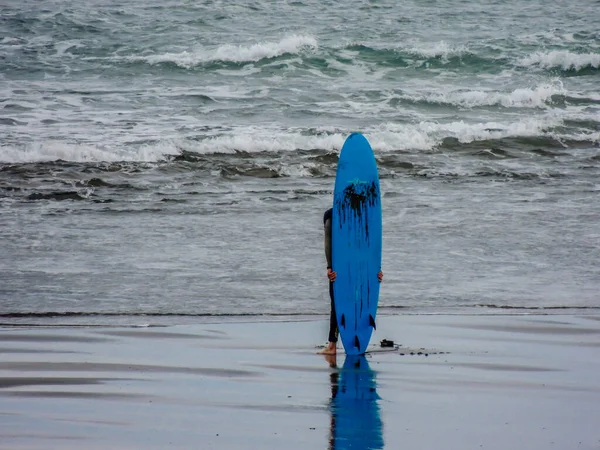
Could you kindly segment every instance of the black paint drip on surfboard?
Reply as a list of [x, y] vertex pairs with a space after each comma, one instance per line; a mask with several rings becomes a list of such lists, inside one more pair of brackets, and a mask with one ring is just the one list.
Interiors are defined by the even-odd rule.
[[[344, 214], [348, 209], [352, 211], [358, 219], [360, 221], [362, 221], [367, 211], [367, 207], [375, 204], [378, 196], [378, 190], [375, 182], [369, 183], [351, 183], [343, 191], [342, 201], [338, 203], [338, 210], [337, 212], [340, 218], [340, 228], [346, 220], [348, 216]], [[365, 225], [366, 235], [367, 241], [369, 238], [368, 221]]]
[[[378, 196], [377, 184], [374, 182], [369, 183], [351, 183], [344, 189], [342, 200], [337, 206], [337, 212], [339, 219], [340, 229], [349, 217], [356, 217], [360, 224], [364, 219], [365, 224], [364, 228], [367, 241], [369, 240], [369, 234], [367, 217], [367, 209], [376, 203]], [[376, 325], [375, 320], [372, 315], [369, 315], [369, 325], [376, 329]], [[356, 334], [353, 344], [356, 348], [360, 348], [360, 342]], [[344, 315], [341, 316], [341, 324], [345, 329], [346, 323]], [[363, 299], [361, 298], [360, 306], [361, 314], [363, 309]], [[354, 326], [356, 331], [358, 317], [355, 315], [355, 322]], [[367, 297], [370, 297], [370, 289], [367, 284]], [[350, 210], [352, 214], [345, 214]], [[363, 287], [361, 284], [361, 293]]]
[[[343, 199], [338, 205], [338, 212], [340, 219], [340, 227], [347, 217], [343, 213], [348, 209], [352, 210], [357, 217], [361, 220], [368, 206], [374, 205], [378, 196], [378, 190], [375, 182], [369, 183], [352, 183], [345, 188], [343, 192]], [[366, 234], [368, 239], [368, 223], [366, 229]]]

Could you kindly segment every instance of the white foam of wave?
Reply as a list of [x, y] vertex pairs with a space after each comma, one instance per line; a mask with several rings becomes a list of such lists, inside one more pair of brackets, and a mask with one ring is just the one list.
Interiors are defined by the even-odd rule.
[[[462, 121], [444, 123], [424, 121], [414, 124], [388, 122], [362, 131], [377, 151], [415, 150], [432, 150], [446, 138], [453, 137], [464, 143], [486, 139], [499, 139], [507, 137], [548, 135], [547, 130], [563, 124], [561, 118], [542, 117], [506, 124], [494, 122], [469, 123]], [[337, 151], [341, 148], [350, 131], [333, 130], [317, 135], [307, 136], [299, 130], [277, 130], [262, 128], [246, 128], [237, 130], [234, 134], [209, 138], [202, 141], [183, 144], [186, 150], [202, 153], [232, 153], [238, 151], [251, 152], [268, 151], [291, 151], [299, 149], [318, 149]]]
[[186, 51], [179, 53], [168, 53], [157, 55], [129, 57], [128, 59], [147, 61], [150, 64], [156, 64], [170, 62], [184, 68], [190, 68], [203, 63], [218, 61], [233, 62], [254, 62], [264, 59], [272, 58], [287, 54], [297, 54], [306, 49], [314, 49], [318, 48], [318, 42], [313, 36], [305, 35], [291, 35], [283, 38], [277, 42], [261, 42], [253, 44], [249, 46], [239, 45], [225, 44], [213, 50], [208, 50], [204, 48], [200, 48], [190, 52]]
[[406, 45], [401, 47], [402, 50], [415, 55], [427, 58], [440, 58], [446, 60], [451, 57], [456, 56], [460, 56], [468, 53], [468, 48], [464, 45], [454, 45], [442, 40], [443, 41], [427, 43], [422, 42]]
[[570, 133], [557, 136], [558, 140], [574, 141], [581, 142], [592, 142], [596, 145], [600, 145], [600, 132], [582, 132], [576, 133]]
[[469, 108], [484, 106], [523, 107], [533, 107], [537, 108], [546, 107], [550, 101], [553, 95], [566, 95], [566, 91], [560, 81], [552, 83], [545, 83], [534, 88], [519, 88], [509, 92], [488, 91], [480, 90], [449, 92], [412, 96], [402, 97], [412, 101], [424, 101], [429, 103], [446, 104], [454, 105]]
[[[232, 130], [227, 134], [208, 137], [202, 140], [167, 140], [145, 145], [129, 145], [115, 150], [87, 145], [80, 145], [54, 142], [16, 147], [6, 146], [0, 147], [0, 161], [5, 163], [50, 161], [59, 159], [78, 162], [123, 161], [153, 162], [164, 160], [166, 155], [178, 154], [183, 150], [204, 154], [245, 152], [249, 153], [319, 149], [329, 151], [339, 151], [351, 130], [324, 128], [309, 136], [304, 129], [288, 129], [269, 127], [241, 127]], [[460, 121], [445, 123], [426, 121], [415, 123], [385, 123], [362, 130], [377, 152], [404, 150], [419, 151], [429, 151], [442, 143], [445, 138], [452, 137], [463, 143], [484, 140], [512, 137], [550, 136], [560, 140], [570, 140], [600, 142], [600, 132], [582, 132], [559, 133], [553, 130], [562, 125], [563, 119], [556, 117], [548, 116], [522, 120], [512, 123], [485, 122], [475, 123]]]
[[36, 143], [21, 145], [6, 145], [0, 146], [0, 163], [21, 163], [40, 162], [61, 160], [75, 162], [115, 162], [119, 161], [138, 162], [154, 162], [164, 159], [165, 154], [179, 154], [179, 149], [169, 141], [152, 145], [143, 145], [126, 149], [116, 150], [98, 147], [98, 146], [56, 141], [46, 141], [42, 143]]
[[580, 70], [586, 68], [600, 68], [600, 53], [576, 53], [564, 50], [560, 51], [540, 52], [536, 52], [519, 60], [517, 64], [524, 67], [537, 66], [547, 69], [559, 68], [565, 70]]
[[381, 151], [388, 151], [408, 149], [429, 150], [442, 143], [445, 138], [454, 138], [463, 143], [468, 143], [479, 140], [498, 139], [509, 137], [524, 137], [546, 135], [548, 129], [556, 127], [563, 122], [559, 119], [547, 118], [529, 119], [507, 124], [492, 122], [470, 123], [462, 121], [443, 123], [425, 121], [412, 125], [387, 123], [382, 125], [375, 130], [369, 131], [370, 141], [373, 147]]
[[73, 48], [81, 48], [85, 45], [79, 40], [64, 40], [66, 41], [61, 41], [54, 44], [56, 50], [56, 54], [55, 56], [59, 57], [67, 55], [67, 51]]
[[249, 127], [235, 130], [233, 134], [208, 138], [201, 141], [181, 144], [186, 150], [202, 153], [230, 153], [241, 151], [251, 153], [265, 151], [291, 151], [299, 149], [319, 149], [332, 150], [341, 148], [345, 139], [345, 135], [341, 133], [326, 133], [310, 136], [304, 135], [300, 129], [294, 130], [286, 130], [256, 127]]

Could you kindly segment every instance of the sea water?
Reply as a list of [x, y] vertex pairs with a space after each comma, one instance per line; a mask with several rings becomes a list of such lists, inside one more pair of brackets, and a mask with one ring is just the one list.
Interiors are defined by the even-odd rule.
[[379, 313], [550, 313], [557, 311], [597, 312], [600, 305], [600, 13], [597, 1], [548, 2], [507, 0], [459, 1], [226, 1], [6, 0], [0, 8], [0, 321], [4, 324], [160, 324], [256, 317], [328, 315], [329, 304], [323, 245], [322, 214], [331, 204], [337, 157], [346, 136], [354, 130], [366, 134], [377, 156], [383, 196], [383, 280]]

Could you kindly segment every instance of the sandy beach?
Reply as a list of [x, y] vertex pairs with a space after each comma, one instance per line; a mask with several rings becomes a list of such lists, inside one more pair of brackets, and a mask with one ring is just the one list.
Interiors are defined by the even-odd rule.
[[158, 449], [167, 448], [246, 449], [284, 448], [293, 449], [363, 448], [416, 449], [599, 449], [600, 441], [600, 316], [546, 315], [403, 315], [379, 317], [379, 327], [371, 342], [374, 350], [381, 339], [393, 339], [400, 347], [390, 352], [374, 351], [361, 358], [347, 358], [341, 351], [335, 362], [316, 354], [328, 327], [326, 320], [278, 320], [274, 321], [156, 327], [88, 328], [84, 327], [0, 328], [0, 449]]

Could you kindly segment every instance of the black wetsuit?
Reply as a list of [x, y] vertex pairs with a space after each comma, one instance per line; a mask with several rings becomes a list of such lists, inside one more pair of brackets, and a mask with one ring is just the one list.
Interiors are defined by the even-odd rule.
[[[332, 269], [332, 210], [330, 207], [324, 214], [323, 220], [324, 224], [324, 244], [327, 263], [327, 268]], [[329, 291], [331, 303], [330, 324], [328, 342], [337, 342], [338, 338], [338, 330], [334, 299], [333, 283], [330, 280], [329, 285]]]

